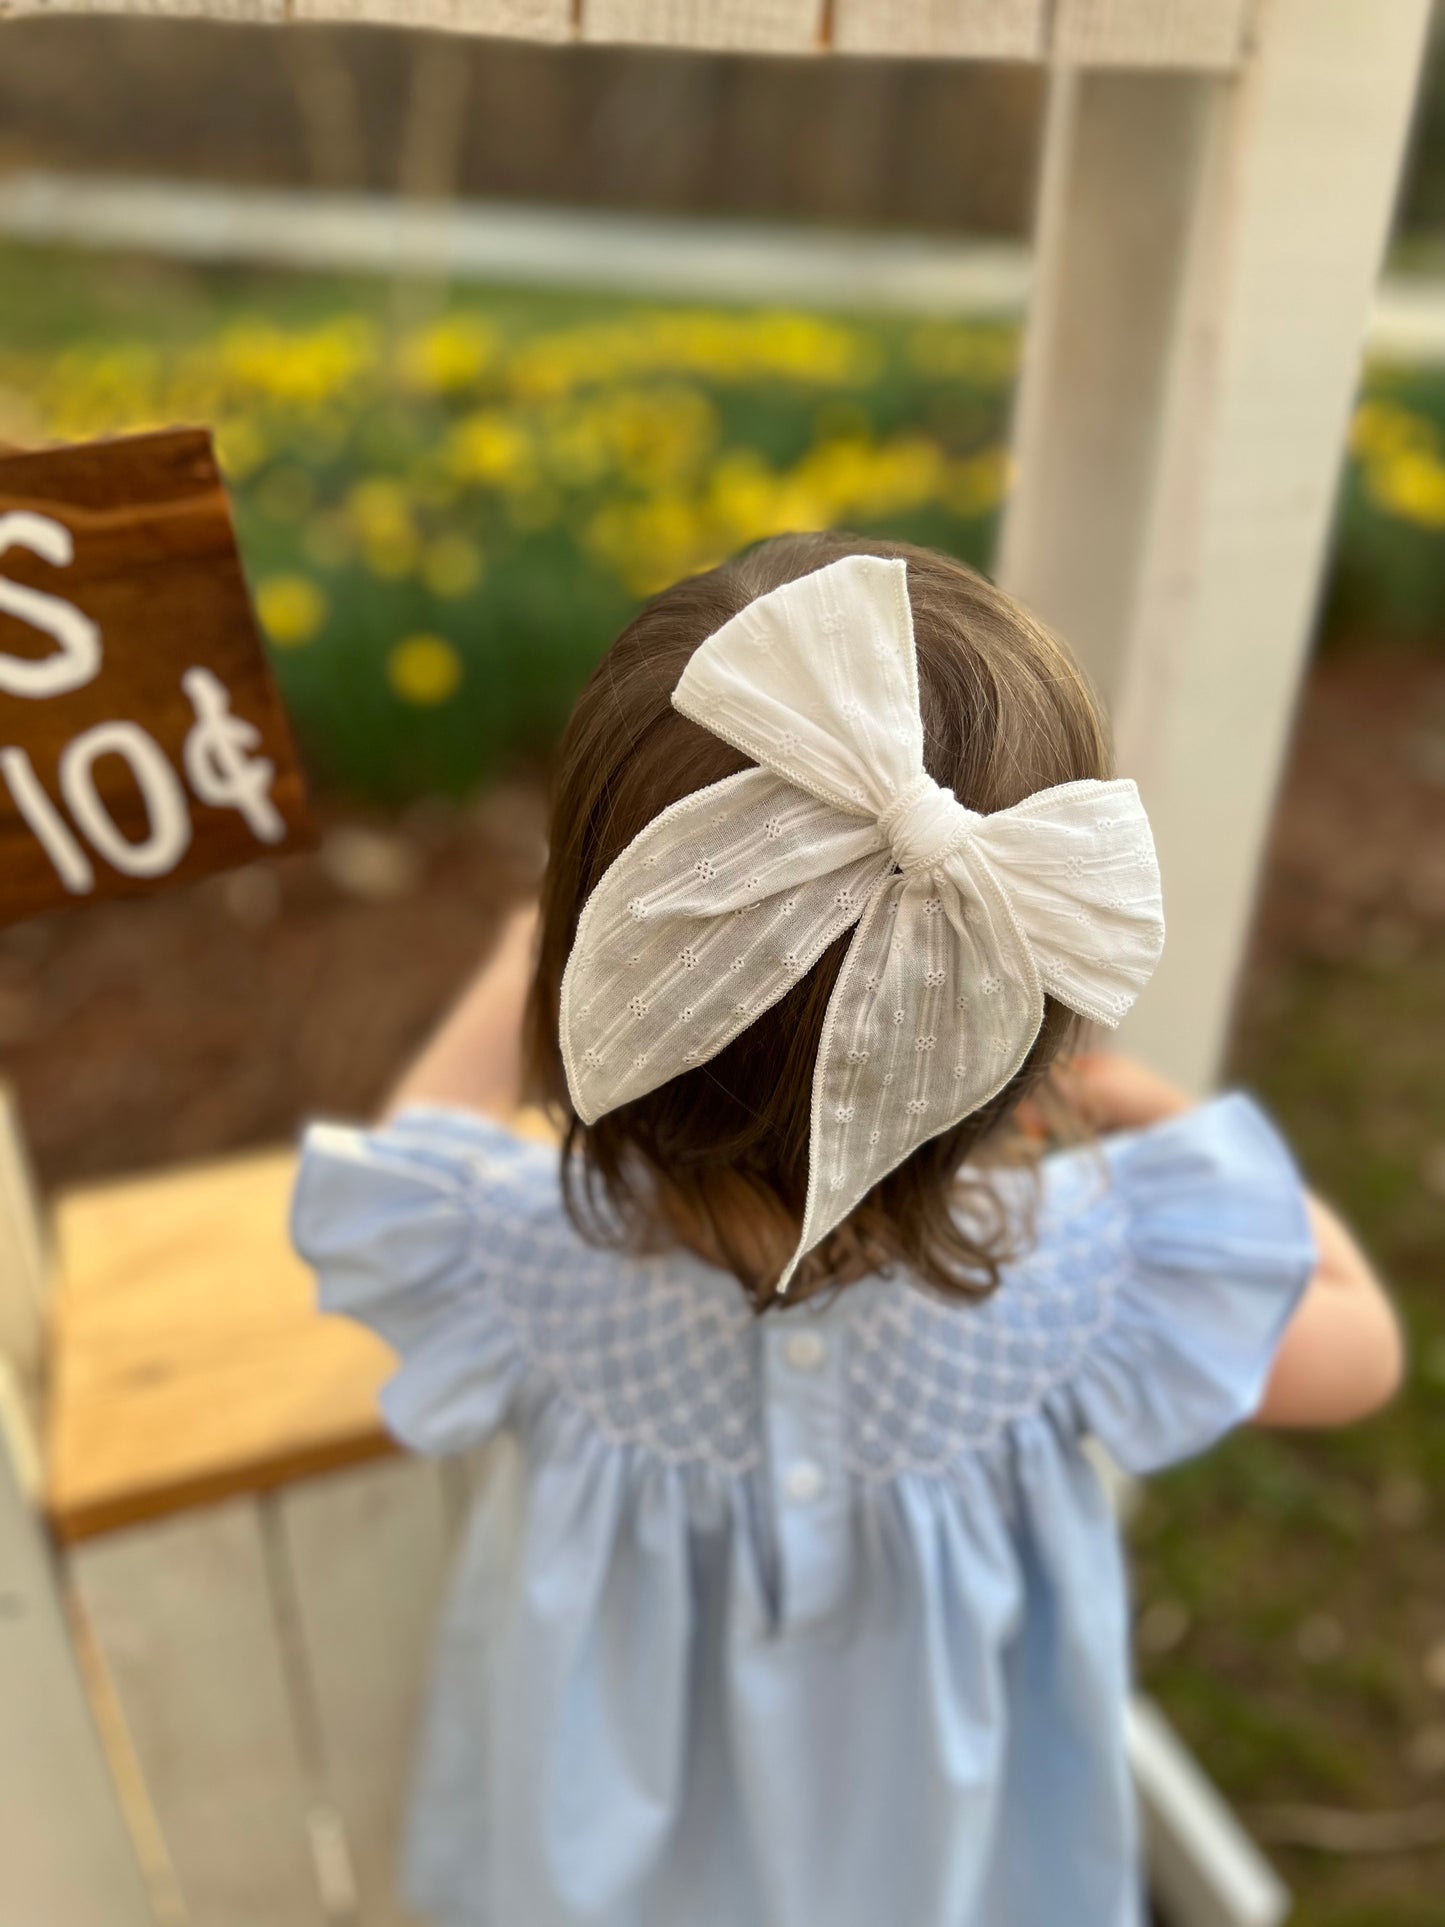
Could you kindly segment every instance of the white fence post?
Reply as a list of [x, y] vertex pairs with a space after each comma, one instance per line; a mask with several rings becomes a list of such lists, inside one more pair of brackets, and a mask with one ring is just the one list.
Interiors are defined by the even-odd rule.
[[1039, 274], [1018, 419], [1019, 484], [1000, 558], [1006, 584], [1080, 645], [1114, 706], [1123, 766], [1140, 777], [1161, 849], [1170, 937], [1162, 967], [1131, 1021], [1129, 1043], [1196, 1089], [1209, 1083], [1221, 1054], [1258, 866], [1310, 628], [1369, 302], [1386, 237], [1429, 9], [1428, 0], [1260, 0], [1243, 66], [1230, 79], [1186, 80], [1152, 74], [1061, 73], [1055, 84], [1041, 221]]
[[45, 1258], [41, 1216], [14, 1095], [9, 1086], [0, 1081], [0, 1364], [7, 1365], [33, 1420], [42, 1370], [45, 1279]]
[[152, 1909], [78, 1669], [43, 1530], [23, 1496], [0, 1434], [0, 1919], [9, 1927], [155, 1927]]

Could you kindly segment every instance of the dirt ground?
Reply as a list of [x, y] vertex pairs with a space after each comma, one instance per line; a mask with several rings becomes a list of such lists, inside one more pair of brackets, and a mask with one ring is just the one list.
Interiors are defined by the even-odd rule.
[[307, 1114], [365, 1115], [490, 944], [500, 910], [526, 893], [541, 868], [542, 786], [536, 781], [509, 784], [468, 809], [429, 803], [389, 820], [323, 807], [319, 850], [220, 876], [168, 895], [67, 911], [0, 933], [0, 1064], [16, 1088], [37, 1173], [44, 1188], [285, 1139]]
[[[46, 1188], [286, 1138], [308, 1113], [365, 1114], [489, 943], [499, 910], [525, 892], [542, 859], [540, 778], [495, 789], [469, 809], [426, 802], [396, 820], [326, 809], [320, 850], [211, 880], [169, 895], [71, 910], [0, 933], [0, 1068], [15, 1084], [38, 1173]], [[1268, 1053], [1271, 1012], [1291, 962], [1412, 950], [1445, 925], [1445, 665], [1381, 655], [1326, 659], [1309, 683], [1270, 852], [1240, 1018], [1251, 1060]]]
[[[1243, 1031], [1257, 1035], [1269, 1011], [1258, 1006], [1283, 969], [1301, 961], [1340, 963], [1360, 957], [1388, 965], [1396, 955], [1414, 954], [1445, 926], [1445, 659], [1380, 653], [1330, 655], [1315, 667], [1306, 689], [1271, 839], [1240, 1014]], [[1445, 975], [1443, 970], [1441, 1020], [1445, 1017]]]

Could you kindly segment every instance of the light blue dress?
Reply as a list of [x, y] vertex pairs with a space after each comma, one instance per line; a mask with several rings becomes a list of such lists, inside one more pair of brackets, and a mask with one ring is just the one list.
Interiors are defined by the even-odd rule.
[[1256, 1407], [1280, 1333], [1315, 1263], [1300, 1181], [1279, 1136], [1249, 1099], [1231, 1095], [1171, 1123], [1047, 1160], [1036, 1244], [986, 1303], [949, 1304], [900, 1277], [868, 1279], [824, 1301], [755, 1319], [735, 1282], [687, 1255], [631, 1259], [584, 1245], [562, 1213], [555, 1152], [472, 1115], [421, 1108], [374, 1132], [317, 1124], [307, 1135], [292, 1226], [298, 1248], [320, 1274], [323, 1304], [375, 1328], [401, 1355], [384, 1411], [398, 1438], [424, 1453], [457, 1453], [497, 1434], [443, 1625], [410, 1832], [407, 1883], [414, 1906], [445, 1927], [1133, 1927], [1142, 1919], [1135, 1823], [1124, 1754], [1128, 1605], [1115, 1522], [1082, 1438], [1092, 1434], [1123, 1467], [1143, 1474], [1202, 1450]]

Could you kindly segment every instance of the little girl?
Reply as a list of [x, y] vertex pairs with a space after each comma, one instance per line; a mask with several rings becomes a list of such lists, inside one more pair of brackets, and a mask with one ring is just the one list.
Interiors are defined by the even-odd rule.
[[[293, 1226], [328, 1306], [374, 1326], [402, 1358], [383, 1403], [395, 1434], [421, 1452], [459, 1453], [495, 1436], [443, 1633], [407, 1860], [412, 1904], [444, 1927], [1125, 1927], [1144, 1915], [1124, 1743], [1128, 1614], [1117, 1530], [1084, 1440], [1141, 1474], [1203, 1450], [1240, 1421], [1319, 1426], [1356, 1419], [1389, 1397], [1402, 1367], [1394, 1317], [1366, 1262], [1330, 1211], [1310, 1198], [1271, 1123], [1242, 1095], [1198, 1105], [1119, 1058], [1062, 1060], [1081, 1020], [1116, 1023], [1148, 976], [1163, 940], [1152, 841], [1133, 784], [1111, 779], [1101, 715], [1063, 647], [1001, 592], [954, 561], [909, 546], [830, 535], [776, 539], [658, 596], [599, 663], [562, 739], [540, 924], [522, 917], [373, 1132], [318, 1125], [307, 1135]], [[1097, 1138], [1028, 1156], [1061, 1092]], [[550, 1106], [562, 1153], [509, 1127], [524, 1094]]]

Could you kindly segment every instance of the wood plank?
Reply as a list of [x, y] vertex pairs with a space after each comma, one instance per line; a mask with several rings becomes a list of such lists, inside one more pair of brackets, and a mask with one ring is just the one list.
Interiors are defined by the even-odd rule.
[[1052, 0], [984, 0], [833, 0], [831, 21], [826, 0], [579, 0], [580, 22], [572, 0], [0, 0], [0, 17], [88, 13], [261, 22], [294, 20], [384, 24], [556, 42], [579, 36], [589, 41], [693, 47], [736, 52], [813, 52], [828, 43], [846, 53], [1035, 60], [1043, 55], [1053, 12], [1052, 55], [1066, 64], [1226, 69], [1241, 60], [1253, 0]]
[[107, 15], [120, 14], [172, 19], [202, 18], [235, 23], [259, 23], [278, 22], [287, 17], [287, 0], [0, 0], [0, 18], [45, 15], [67, 16], [86, 14]]
[[325, 1927], [306, 1828], [310, 1796], [294, 1726], [286, 1668], [273, 1609], [257, 1503], [243, 1501], [98, 1540], [70, 1555], [72, 1584], [120, 1710], [169, 1854], [191, 1927]]
[[39, 1521], [24, 1501], [0, 1436], [0, 1747], [0, 1921], [23, 1927], [154, 1927], [154, 1917], [69, 1639], [66, 1617]]
[[448, 1561], [452, 1525], [442, 1466], [410, 1459], [310, 1481], [291, 1487], [277, 1502], [293, 1580], [298, 1618], [316, 1715], [321, 1779], [347, 1835], [361, 1918], [368, 1927], [411, 1927], [397, 1892], [399, 1844], [437, 1618]]
[[8, 1363], [19, 1391], [28, 1403], [35, 1403], [42, 1374], [43, 1332], [46, 1274], [39, 1203], [14, 1094], [9, 1084], [0, 1079], [0, 1357]]
[[1243, 57], [1254, 0], [1056, 0], [1051, 52], [1062, 63], [1082, 66], [1172, 68], [1200, 71], [1227, 70], [1238, 65]]
[[[1250, 59], [1233, 82], [1193, 82], [1208, 92], [1194, 184], [1175, 168], [1176, 216], [1188, 242], [1173, 300], [1153, 299], [1141, 328], [1133, 277], [1087, 272], [1087, 236], [1046, 228], [1020, 408], [1019, 480], [1001, 557], [1007, 585], [1066, 634], [1100, 632], [1095, 590], [1101, 571], [1122, 612], [1101, 681], [1114, 703], [1122, 765], [1140, 778], [1161, 852], [1170, 935], [1161, 968], [1127, 1027], [1127, 1043], [1197, 1090], [1207, 1087], [1218, 1067], [1262, 849], [1314, 609], [1372, 288], [1387, 231], [1429, 10], [1425, 0], [1382, 8], [1367, 0], [1264, 0]], [[1077, 74], [1057, 83], [1054, 178], [1067, 173], [1074, 130], [1101, 116], [1145, 113], [1124, 88], [1179, 88], [1177, 77]], [[1112, 473], [1090, 462], [1085, 433], [1109, 405], [1149, 415], [1137, 432], [1152, 448], [1120, 482], [1137, 499], [1121, 507]], [[1080, 372], [1065, 335], [1095, 364], [1101, 389], [1087, 411], [1066, 406], [1060, 371]], [[1077, 195], [1100, 209], [1093, 237], [1104, 250], [1123, 210], [1083, 182]], [[1065, 500], [1047, 478], [1069, 471], [1089, 482]], [[1145, 401], [1119, 341], [1131, 337], [1145, 376]], [[1148, 200], [1157, 190], [1141, 163], [1133, 193]], [[1110, 554], [1085, 564], [1090, 529]]]
[[1172, 361], [1172, 326], [1180, 306], [1193, 233], [1191, 218], [1216, 99], [1214, 83], [1178, 76], [1060, 74], [1052, 80], [1037, 224], [1035, 280], [1013, 436], [1018, 482], [1006, 515], [998, 562], [1005, 583], [1062, 630], [1106, 696], [1116, 697], [1151, 509]]
[[[280, 1149], [62, 1193], [56, 1204], [57, 1256], [47, 1427], [47, 1509], [58, 1537], [69, 1542], [175, 1511], [387, 1455], [395, 1450], [377, 1415], [377, 1392], [395, 1367], [390, 1348], [348, 1320], [319, 1314], [313, 1274], [292, 1252], [287, 1226], [296, 1155]], [[519, 1134], [550, 1143], [555, 1134], [541, 1113], [525, 1109], [512, 1122]]]
[[318, 1315], [313, 1275], [291, 1251], [286, 1227], [295, 1163], [290, 1151], [248, 1156], [62, 1195], [57, 1206], [58, 1259], [48, 1437], [48, 1510], [59, 1537], [69, 1541], [174, 1509], [272, 1485], [391, 1449], [376, 1412], [376, 1394], [394, 1365], [387, 1346], [348, 1322]]
[[574, 35], [574, 13], [572, 0], [292, 0], [286, 17], [299, 21], [401, 26], [548, 42], [566, 41]]
[[0, 457], [0, 923], [83, 898], [150, 892], [312, 841], [304, 790], [288, 726], [256, 627], [208, 430], [179, 429]]
[[823, 42], [824, 0], [582, 0], [581, 37], [587, 41], [663, 45], [725, 51], [782, 53], [818, 51]]
[[835, 0], [832, 19], [832, 44], [838, 51], [859, 54], [1033, 60], [1044, 52], [1047, 9], [1043, 0]]

